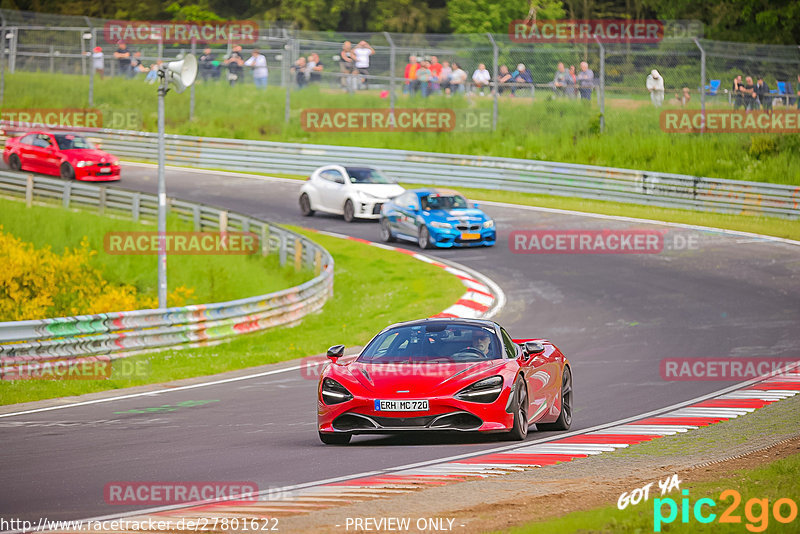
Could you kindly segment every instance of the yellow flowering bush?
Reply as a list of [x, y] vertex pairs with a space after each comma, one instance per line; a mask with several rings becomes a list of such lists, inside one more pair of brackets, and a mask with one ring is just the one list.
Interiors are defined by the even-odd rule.
[[[92, 266], [89, 261], [98, 253], [90, 249], [86, 236], [77, 248], [64, 250], [63, 255], [56, 254], [48, 247], [37, 249], [31, 244], [3, 231], [0, 225], [0, 321], [11, 321], [99, 313], [157, 307], [157, 298], [145, 295], [138, 295], [135, 286], [120, 284], [111, 284], [103, 278], [102, 272]], [[195, 290], [181, 286], [168, 295], [169, 306], [183, 306], [193, 295]]]

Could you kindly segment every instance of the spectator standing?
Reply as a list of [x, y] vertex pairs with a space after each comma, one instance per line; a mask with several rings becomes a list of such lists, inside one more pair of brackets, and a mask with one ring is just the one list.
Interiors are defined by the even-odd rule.
[[449, 62], [446, 61], [442, 63], [442, 68], [440, 74], [440, 88], [445, 94], [449, 95], [450, 87], [450, 82], [452, 75], [453, 71], [451, 67]]
[[244, 60], [241, 54], [242, 49], [241, 45], [234, 45], [231, 54], [223, 62], [228, 68], [229, 72], [227, 77], [231, 86], [234, 86], [243, 74], [243, 70]]
[[210, 48], [206, 47], [203, 51], [203, 53], [200, 57], [199, 62], [200, 79], [206, 81], [214, 77], [215, 65], [215, 57]]
[[438, 92], [440, 88], [442, 70], [444, 66], [438, 62], [438, 56], [431, 56], [430, 64], [429, 68], [431, 72], [431, 92]]
[[488, 70], [486, 69], [485, 64], [481, 63], [478, 67], [473, 73], [472, 78], [474, 84], [480, 95], [483, 96], [485, 88], [489, 87], [491, 76]]
[[253, 73], [254, 83], [257, 88], [266, 88], [268, 80], [268, 70], [266, 58], [262, 53], [261, 55], [258, 49], [253, 49], [250, 57], [244, 63], [245, 66], [253, 68]]
[[131, 55], [125, 42], [120, 41], [118, 44], [118, 49], [114, 52], [114, 56], [118, 61], [118, 76], [127, 76], [130, 74], [131, 64]]
[[355, 67], [360, 75], [365, 76], [360, 81], [364, 88], [368, 88], [368, 80], [370, 61], [370, 56], [374, 54], [375, 50], [369, 45], [367, 41], [363, 40], [358, 43], [358, 44], [353, 50], [355, 57]]
[[579, 93], [581, 98], [590, 101], [594, 84], [594, 74], [592, 70], [588, 68], [588, 63], [584, 60], [580, 65], [581, 72], [576, 75]]
[[757, 107], [759, 106], [766, 110], [771, 111], [772, 109], [772, 99], [770, 95], [770, 89], [768, 85], [764, 82], [763, 77], [759, 76], [755, 88], [755, 92], [757, 96]]
[[409, 58], [409, 63], [405, 66], [404, 74], [405, 82], [404, 91], [412, 95], [416, 92], [417, 85], [416, 76], [416, 71], [418, 70], [419, 66], [416, 56], [411, 55]]
[[431, 82], [432, 74], [430, 68], [430, 62], [426, 61], [422, 61], [419, 67], [416, 71], [416, 76], [417, 84], [421, 91], [422, 97], [427, 97], [431, 91]]
[[348, 91], [352, 89], [352, 80], [355, 67], [355, 56], [353, 52], [351, 41], [344, 41], [340, 55], [340, 59], [339, 63], [340, 67], [340, 71], [342, 75], [340, 79], [340, 84]]
[[744, 85], [742, 79], [742, 75], [738, 75], [738, 76], [734, 78], [732, 86], [733, 104], [734, 110], [735, 110], [744, 105], [743, 93], [742, 91]]
[[317, 83], [321, 82], [321, 76], [324, 66], [320, 59], [319, 55], [313, 51], [309, 56], [308, 63], [309, 83]]
[[453, 62], [452, 65], [453, 72], [452, 73], [450, 83], [450, 92], [464, 92], [467, 78], [467, 73], [455, 62]]
[[301, 56], [297, 60], [291, 68], [291, 70], [295, 75], [296, 82], [299, 88], [301, 89], [307, 85], [309, 78], [309, 72], [308, 65], [307, 61], [305, 57]]
[[97, 75], [99, 72], [99, 75], [102, 80], [104, 76], [104, 55], [101, 46], [96, 46], [91, 53], [87, 52], [84, 54], [91, 55], [92, 67]]
[[567, 78], [566, 93], [568, 97], [573, 99], [577, 97], [577, 92], [576, 88], [578, 84], [576, 70], [574, 65], [570, 65]]
[[553, 87], [555, 96], [566, 96], [567, 81], [569, 74], [568, 74], [563, 63], [559, 62], [557, 65], [557, 70], [554, 77], [553, 82]]
[[663, 105], [665, 88], [663, 78], [657, 70], [653, 69], [646, 79], [646, 87], [650, 93], [651, 101], [655, 107], [660, 107]]

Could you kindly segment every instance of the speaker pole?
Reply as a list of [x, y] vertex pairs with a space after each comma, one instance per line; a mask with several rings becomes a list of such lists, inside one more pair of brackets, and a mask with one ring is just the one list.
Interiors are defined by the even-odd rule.
[[158, 299], [159, 309], [167, 309], [167, 278], [166, 225], [166, 211], [167, 205], [165, 177], [165, 96], [168, 90], [168, 81], [165, 73], [162, 69], [159, 73], [158, 104], [158, 168], [157, 172], [158, 182], [158, 234], [159, 238], [158, 257]]

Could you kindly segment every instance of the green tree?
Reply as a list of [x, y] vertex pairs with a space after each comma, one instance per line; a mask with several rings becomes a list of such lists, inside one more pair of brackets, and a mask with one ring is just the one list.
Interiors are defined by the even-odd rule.
[[447, 0], [448, 16], [451, 28], [454, 33], [504, 33], [508, 31], [509, 25], [514, 20], [526, 19], [530, 13], [535, 13], [537, 20], [556, 19], [563, 18], [564, 12], [562, 2], [557, 0], [531, 0], [527, 3], [516, 0]]

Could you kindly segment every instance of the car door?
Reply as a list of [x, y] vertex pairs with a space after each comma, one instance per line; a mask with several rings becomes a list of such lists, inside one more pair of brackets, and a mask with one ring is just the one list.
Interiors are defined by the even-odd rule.
[[408, 192], [400, 197], [397, 202], [399, 214], [397, 224], [397, 231], [402, 234], [412, 239], [416, 239], [418, 235], [418, 231], [416, 222], [420, 207], [419, 199], [416, 193]]
[[52, 174], [56, 171], [53, 161], [55, 146], [51, 138], [48, 134], [41, 133], [33, 135], [32, 144], [28, 146], [27, 155], [28, 168], [35, 171], [48, 174]]
[[324, 170], [320, 172], [321, 183], [320, 200], [326, 211], [340, 214], [343, 213], [343, 208], [347, 194], [344, 174], [337, 169], [333, 168]]
[[[560, 364], [555, 358], [556, 352], [552, 344], [544, 343], [544, 351], [537, 354], [525, 355], [521, 349], [515, 348], [520, 355], [518, 359], [525, 375], [531, 404], [529, 412], [529, 418], [553, 407], [553, 401], [560, 390]], [[516, 345], [506, 331], [501, 328], [504, 344]]]
[[39, 150], [35, 145], [37, 137], [37, 134], [29, 134], [20, 139], [18, 146], [19, 146], [18, 153], [23, 170], [38, 171], [40, 164], [37, 158], [38, 154], [37, 150]]

